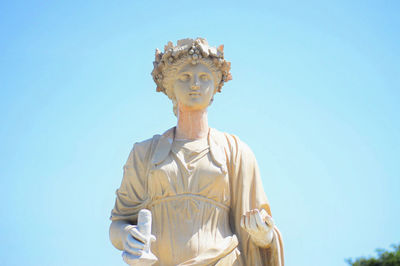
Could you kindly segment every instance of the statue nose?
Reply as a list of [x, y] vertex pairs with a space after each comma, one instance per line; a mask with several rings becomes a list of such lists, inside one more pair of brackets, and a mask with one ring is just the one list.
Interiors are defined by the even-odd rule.
[[191, 88], [194, 90], [198, 90], [200, 88], [199, 81], [198, 77], [196, 76], [195, 75]]

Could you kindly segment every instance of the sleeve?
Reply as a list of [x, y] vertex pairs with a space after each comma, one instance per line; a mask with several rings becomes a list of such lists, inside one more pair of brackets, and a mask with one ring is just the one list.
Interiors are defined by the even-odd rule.
[[283, 247], [283, 242], [278, 228], [274, 227], [274, 240], [268, 248], [261, 248], [255, 245], [250, 238], [249, 234], [241, 228], [240, 223], [241, 216], [247, 211], [254, 209], [265, 209], [269, 215], [271, 215], [270, 206], [264, 191], [257, 163], [254, 155], [248, 146], [234, 136], [235, 145], [231, 145], [233, 149], [230, 162], [231, 182], [231, 225], [238, 237], [240, 246], [244, 256], [245, 265], [257, 265], [280, 266], [284, 266]]
[[136, 224], [138, 213], [141, 209], [145, 208], [148, 202], [147, 183], [147, 178], [146, 174], [147, 170], [146, 149], [142, 143], [136, 143], [130, 153], [126, 163], [123, 168], [124, 172], [122, 181], [120, 187], [116, 192], [116, 198], [115, 205], [111, 213], [110, 219], [113, 221], [120, 220], [125, 220]]

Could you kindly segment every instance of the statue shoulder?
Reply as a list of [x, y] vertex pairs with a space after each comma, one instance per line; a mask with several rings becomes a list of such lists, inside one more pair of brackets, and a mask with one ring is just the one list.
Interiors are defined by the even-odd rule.
[[148, 151], [151, 147], [153, 143], [157, 142], [161, 136], [157, 134], [152, 137], [142, 141], [135, 142], [133, 146], [133, 150], [134, 150], [139, 153], [144, 153]]
[[150, 159], [155, 148], [161, 137], [161, 135], [157, 134], [152, 137], [148, 139], [134, 143], [134, 144], [131, 150], [130, 157], [138, 159], [143, 162], [148, 162]]
[[229, 153], [231, 158], [239, 159], [239, 157], [243, 156], [247, 156], [254, 157], [254, 155], [250, 147], [236, 135], [231, 133], [223, 132], [213, 129], [213, 138], [218, 145], [223, 146], [226, 153]]

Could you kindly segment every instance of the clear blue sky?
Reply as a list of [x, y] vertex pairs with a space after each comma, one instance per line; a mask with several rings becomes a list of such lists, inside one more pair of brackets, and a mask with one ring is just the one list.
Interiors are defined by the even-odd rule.
[[167, 41], [190, 37], [206, 37], [212, 45], [225, 44], [225, 57], [232, 62], [233, 80], [225, 85], [209, 110], [211, 126], [237, 135], [253, 149], [260, 165], [264, 186], [271, 203], [273, 215], [284, 237], [287, 266], [327, 266], [346, 265], [344, 258], [374, 254], [375, 247], [389, 248], [390, 244], [400, 242], [400, 3], [396, 1], [264, 1], [238, 2], [224, 1], [120, 1], [3, 1], [0, 5], [0, 226], [0, 265], [123, 265], [119, 251], [113, 248], [108, 239], [109, 216], [122, 175], [122, 167], [134, 142], [146, 139], [171, 127], [175, 122], [170, 101], [163, 94], [157, 93], [150, 75], [155, 48], [163, 48]]

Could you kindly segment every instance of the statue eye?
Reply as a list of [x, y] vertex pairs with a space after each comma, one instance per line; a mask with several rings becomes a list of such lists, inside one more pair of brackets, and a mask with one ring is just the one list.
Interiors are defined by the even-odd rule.
[[204, 81], [208, 81], [210, 79], [208, 75], [204, 74], [203, 73], [200, 77], [200, 79]]
[[182, 81], [188, 81], [190, 78], [189, 74], [183, 74], [178, 78]]

